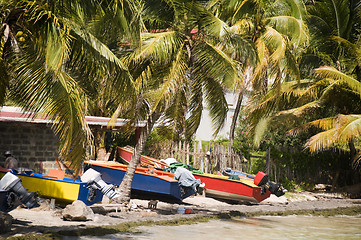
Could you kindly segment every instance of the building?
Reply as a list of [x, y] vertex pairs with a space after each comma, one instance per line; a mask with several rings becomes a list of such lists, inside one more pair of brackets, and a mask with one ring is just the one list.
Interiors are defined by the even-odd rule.
[[[3, 106], [0, 110], [0, 165], [4, 167], [5, 156], [2, 154], [6, 151], [10, 151], [19, 163], [19, 167], [32, 169], [37, 172], [42, 173], [46, 173], [48, 169], [54, 168], [58, 168], [57, 160], [59, 153], [59, 142], [51, 127], [53, 122], [45, 117], [36, 117], [33, 113], [24, 111], [20, 108], [14, 107], [9, 107]], [[110, 118], [102, 117], [86, 116], [86, 120], [91, 128], [102, 128], [106, 130]], [[113, 128], [120, 128], [126, 124], [127, 120], [118, 118]], [[144, 124], [138, 124], [138, 131]]]
[[199, 128], [197, 130], [195, 139], [199, 141], [207, 141], [214, 140], [220, 138], [229, 138], [229, 134], [230, 128], [236, 105], [237, 101], [237, 95], [234, 94], [230, 92], [225, 95], [228, 105], [229, 110], [227, 114], [227, 118], [226, 119], [225, 124], [216, 137], [213, 136], [213, 132], [211, 118], [209, 115], [209, 111], [207, 109], [203, 110], [202, 117]]

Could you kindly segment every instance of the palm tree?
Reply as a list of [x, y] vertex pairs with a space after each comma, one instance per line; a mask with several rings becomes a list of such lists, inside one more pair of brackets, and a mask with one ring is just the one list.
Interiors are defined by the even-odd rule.
[[[359, 1], [338, 1], [327, 0], [323, 1], [313, 1], [308, 3], [307, 7], [310, 14], [307, 18], [307, 22], [311, 33], [310, 44], [301, 59], [300, 64], [300, 72], [304, 75], [301, 77], [308, 77], [311, 79], [305, 79], [298, 83], [287, 83], [284, 87], [284, 101], [288, 96], [287, 104], [271, 92], [268, 93], [254, 110], [253, 119], [252, 121], [256, 122], [264, 117], [278, 115], [278, 111], [285, 110], [284, 113], [294, 112], [296, 114], [307, 112], [308, 120], [335, 116], [338, 114], [348, 114], [357, 112], [357, 104], [352, 107], [345, 101], [341, 98], [337, 99], [331, 97], [330, 92], [334, 94], [338, 91], [343, 91], [340, 84], [336, 84], [329, 78], [316, 79], [314, 75], [309, 74], [313, 69], [318, 68], [316, 72], [320, 74], [335, 74], [335, 69], [328, 67], [319, 67], [323, 65], [329, 65], [347, 74], [343, 76], [353, 76], [359, 78], [359, 69], [360, 63], [358, 55], [359, 49], [359, 27], [358, 23], [360, 7]], [[327, 108], [327, 111], [319, 112], [320, 106], [326, 106], [326, 103], [336, 107]], [[317, 113], [311, 110], [318, 109]], [[269, 106], [268, 110], [265, 106]]]
[[92, 135], [85, 120], [85, 99], [86, 93], [82, 87], [85, 82], [91, 83], [89, 76], [93, 77], [97, 75], [114, 73], [114, 82], [122, 83], [126, 86], [131, 86], [131, 78], [125, 66], [102, 41], [93, 34], [85, 23], [95, 21], [103, 12], [101, 2], [93, 1], [76, 1], [64, 0], [60, 1], [40, 0], [35, 1], [25, 0], [10, 1], [0, 1], [1, 15], [1, 33], [2, 37], [0, 52], [0, 77], [0, 99], [2, 104], [9, 99], [25, 109], [33, 111], [41, 115], [45, 115], [54, 121], [53, 128], [60, 140], [60, 155], [65, 159], [71, 161], [75, 169], [79, 170], [81, 161], [86, 157], [86, 148], [90, 143]]
[[[132, 116], [133, 121], [145, 120], [147, 126], [142, 130], [140, 140], [136, 143], [135, 150], [125, 176], [119, 188], [122, 195], [121, 201], [126, 202], [130, 199], [130, 188], [135, 169], [139, 162], [146, 141], [156, 121], [168, 124], [181, 133], [183, 138], [190, 136], [195, 132], [199, 124], [204, 102], [209, 106], [215, 125], [214, 131], [217, 132], [223, 124], [228, 109], [224, 94], [224, 86], [231, 83], [237, 76], [234, 62], [217, 45], [221, 31], [225, 25], [216, 18], [200, 3], [180, 0], [171, 2], [167, 1], [145, 1], [144, 12], [148, 14], [143, 17], [145, 24], [148, 28], [143, 31], [141, 44], [127, 58], [128, 66], [133, 75], [137, 92], [128, 102], [119, 106], [117, 113], [126, 111], [128, 116]], [[152, 22], [150, 17], [158, 14], [162, 14], [156, 23]], [[215, 26], [223, 26], [215, 31]], [[166, 22], [161, 21], [166, 18]]]
[[[350, 1], [327, 0], [308, 2], [307, 8], [309, 14], [307, 22], [311, 34], [310, 43], [301, 59], [300, 71], [304, 79], [299, 83], [288, 83], [288, 87], [284, 84], [281, 98], [276, 99], [271, 91], [254, 110], [251, 121], [257, 122], [261, 119], [266, 119], [271, 122], [275, 121], [287, 123], [291, 133], [307, 132], [310, 137], [305, 145], [312, 153], [332, 149], [340, 149], [346, 152], [348, 150], [355, 166], [359, 165], [360, 161], [358, 134], [358, 121], [360, 110], [360, 62], [358, 54], [360, 50], [359, 43], [359, 23], [360, 1]], [[259, 127], [258, 142], [259, 142], [265, 130]], [[334, 182], [338, 181], [336, 176]]]
[[[237, 84], [235, 88], [238, 93], [237, 103], [230, 130], [230, 141], [233, 143], [234, 133], [240, 109], [246, 89], [251, 87], [253, 91], [263, 94], [267, 90], [269, 86], [276, 89], [280, 89], [280, 84], [288, 78], [299, 80], [300, 78], [298, 68], [299, 60], [299, 56], [308, 39], [308, 35], [307, 28], [305, 24], [305, 7], [302, 1], [296, 0], [268, 1], [266, 0], [246, 0], [242, 1], [219, 1], [219, 8], [215, 3], [213, 9], [219, 13], [219, 17], [227, 23], [230, 27], [231, 33], [239, 35], [239, 42], [246, 42], [253, 47], [255, 53], [253, 58], [249, 48], [242, 47], [243, 54], [237, 54], [233, 56], [241, 65], [240, 73], [242, 82]], [[231, 52], [236, 48], [230, 48]]]
[[313, 1], [308, 3], [307, 7], [309, 14], [308, 21], [308, 25], [312, 34], [309, 46], [307, 52], [307, 57], [314, 56], [318, 58], [318, 65], [314, 68], [316, 68], [322, 65], [328, 65], [346, 73], [356, 73], [359, 77], [359, 61], [356, 53], [357, 49], [356, 46], [359, 45], [360, 13], [360, 0], [325, 0], [323, 1]]
[[[335, 115], [328, 117], [318, 119], [303, 125], [293, 131], [298, 131], [313, 127], [320, 129], [320, 132], [312, 136], [305, 145], [313, 152], [322, 151], [334, 147], [342, 148], [344, 146], [348, 146], [351, 154], [351, 157], [356, 165], [359, 165], [361, 153], [355, 147], [355, 143], [358, 143], [361, 131], [361, 127], [360, 123], [361, 119], [361, 107], [360, 103], [361, 95], [361, 84], [358, 80], [339, 71], [331, 67], [322, 67], [315, 70], [319, 76], [324, 77], [324, 81], [329, 81], [329, 85], [323, 91], [321, 96], [317, 101], [329, 105], [333, 103]], [[325, 101], [329, 97], [331, 97], [333, 101], [329, 100]], [[340, 98], [343, 100], [334, 100]]]

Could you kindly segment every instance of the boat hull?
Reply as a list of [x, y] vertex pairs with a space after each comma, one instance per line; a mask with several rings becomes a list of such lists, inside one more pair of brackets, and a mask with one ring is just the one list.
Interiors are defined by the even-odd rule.
[[[174, 179], [174, 174], [161, 171], [155, 169], [151, 169], [147, 168], [137, 167], [136, 171], [133, 178], [131, 188], [133, 192], [139, 193], [145, 195], [150, 195], [177, 200], [181, 200], [195, 193], [192, 191], [188, 191], [183, 196], [181, 188], [178, 183], [178, 181]], [[92, 168], [98, 172], [102, 174], [102, 178], [105, 182], [110, 183], [116, 185], [120, 185], [125, 175], [128, 166], [126, 165], [113, 162], [86, 161], [86, 168]]]
[[[29, 173], [27, 174], [15, 174], [21, 179], [23, 187], [29, 190], [27, 191], [36, 192], [40, 196], [47, 198], [51, 198], [56, 199], [57, 203], [63, 203], [65, 204], [70, 203], [76, 200], [81, 200], [87, 205], [91, 205], [96, 203], [102, 201], [103, 195], [99, 190], [95, 190], [95, 197], [90, 200], [92, 193], [87, 187], [87, 183], [82, 182], [68, 178], [64, 178], [63, 180], [48, 178], [41, 174], [33, 173]], [[6, 172], [0, 172], [0, 178], [4, 176]]]
[[267, 191], [263, 194], [261, 194], [261, 188], [254, 184], [252, 180], [232, 180], [225, 176], [221, 176], [212, 174], [193, 174], [196, 179], [200, 179], [202, 183], [206, 183], [204, 188], [207, 196], [219, 199], [223, 199], [244, 202], [251, 202], [258, 203], [264, 200], [269, 197], [271, 193]]

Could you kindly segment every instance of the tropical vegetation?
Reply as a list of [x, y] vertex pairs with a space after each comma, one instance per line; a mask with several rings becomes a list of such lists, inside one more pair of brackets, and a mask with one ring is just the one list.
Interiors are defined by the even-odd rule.
[[[224, 124], [228, 109], [225, 93], [231, 91], [239, 96], [230, 132], [230, 139], [242, 155], [247, 156], [247, 148], [273, 148], [273, 155], [280, 165], [292, 165], [294, 170], [300, 169], [300, 161], [289, 161], [295, 157], [280, 157], [286, 148], [308, 159], [320, 154], [333, 152], [332, 157], [351, 160], [342, 162], [348, 166], [351, 161], [356, 169], [360, 162], [361, 107], [360, 103], [361, 81], [360, 0], [212, 0], [146, 0], [0, 0], [0, 101], [2, 105], [10, 102], [41, 115], [46, 115], [54, 121], [53, 128], [60, 140], [60, 153], [62, 158], [71, 161], [75, 169], [79, 169], [81, 161], [87, 158], [86, 147], [95, 143], [97, 147], [104, 146], [102, 133], [90, 129], [85, 120], [85, 114], [112, 117], [109, 127], [116, 117], [129, 118], [129, 124], [122, 131], [123, 135], [133, 133], [138, 123], [144, 123], [126, 178], [122, 183], [123, 201], [129, 200], [132, 177], [154, 126], [160, 123], [162, 132], [171, 140], [191, 140], [198, 128], [204, 108], [210, 109], [215, 137]], [[244, 131], [234, 134], [237, 124]]]

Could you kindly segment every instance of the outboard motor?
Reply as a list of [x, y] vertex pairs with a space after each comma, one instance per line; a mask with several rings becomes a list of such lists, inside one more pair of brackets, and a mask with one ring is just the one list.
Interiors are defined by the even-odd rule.
[[20, 203], [17, 203], [19, 199], [27, 208], [29, 208], [38, 207], [39, 205], [36, 200], [34, 196], [35, 195], [33, 192], [29, 193], [23, 186], [21, 183], [21, 179], [13, 174], [9, 172], [8, 171], [0, 181], [0, 189], [9, 192], [7, 200], [7, 206], [9, 210], [9, 211], [17, 207]]
[[254, 179], [254, 183], [258, 186], [260, 186], [262, 190], [261, 189], [261, 194], [263, 194], [265, 193], [267, 189], [273, 194], [279, 197], [285, 194], [284, 191], [283, 187], [279, 184], [276, 183], [269, 180], [269, 176], [266, 174], [262, 172], [258, 172]]
[[110, 199], [112, 199], [120, 196], [119, 195], [119, 194], [114, 191], [114, 186], [110, 184], [105, 183], [102, 179], [101, 176], [101, 174], [93, 169], [90, 168], [80, 177], [82, 182], [86, 182], [89, 188], [96, 189], [94, 190], [98, 189], [99, 190]]

